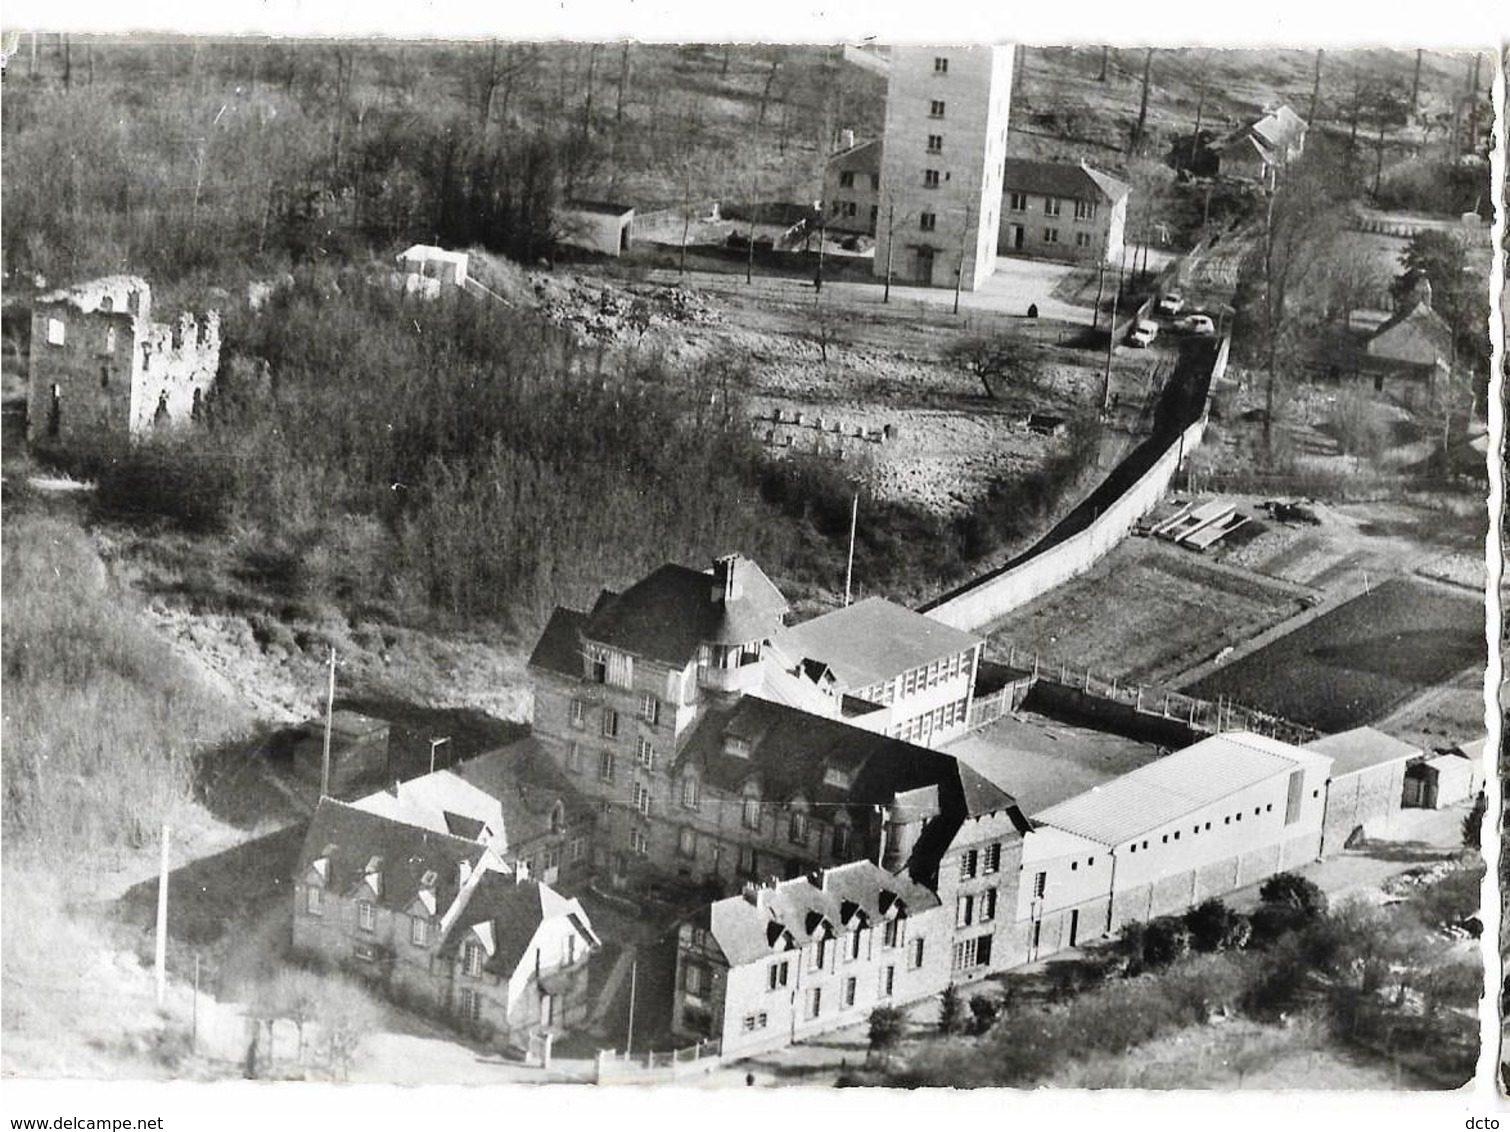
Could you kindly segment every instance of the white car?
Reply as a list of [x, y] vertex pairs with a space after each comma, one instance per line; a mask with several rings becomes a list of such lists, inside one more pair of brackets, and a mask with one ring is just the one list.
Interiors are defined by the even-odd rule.
[[1215, 327], [1213, 321], [1207, 314], [1190, 314], [1176, 320], [1173, 324], [1174, 329], [1180, 333], [1201, 336], [1210, 336], [1215, 334]]
[[1156, 308], [1157, 313], [1171, 316], [1179, 314], [1184, 305], [1182, 293], [1178, 290], [1171, 290], [1158, 301]]
[[1137, 321], [1128, 336], [1128, 345], [1138, 347], [1148, 347], [1157, 336], [1158, 330], [1157, 324], [1150, 320], [1145, 319]]

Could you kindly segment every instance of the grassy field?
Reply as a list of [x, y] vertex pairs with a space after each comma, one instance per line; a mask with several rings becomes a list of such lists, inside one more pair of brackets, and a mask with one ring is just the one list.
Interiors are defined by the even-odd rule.
[[1273, 644], [1223, 668], [1187, 689], [1192, 694], [1212, 699], [1223, 694], [1329, 733], [1375, 721], [1418, 693], [1486, 660], [1483, 605], [1470, 597], [1414, 581], [1397, 578], [1311, 622]]
[[1019, 656], [1039, 654], [1045, 663], [1065, 663], [1119, 679], [1154, 683], [1226, 647], [1242, 641], [1301, 610], [1294, 587], [1267, 584], [1260, 578], [1212, 569], [1196, 554], [1152, 540], [1135, 539], [1124, 543], [1086, 575], [1056, 589], [1008, 615], [992, 629], [991, 644], [1000, 653], [1013, 646]]

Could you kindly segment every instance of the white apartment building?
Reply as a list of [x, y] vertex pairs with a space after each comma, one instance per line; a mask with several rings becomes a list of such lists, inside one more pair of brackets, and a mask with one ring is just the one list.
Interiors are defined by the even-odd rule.
[[975, 289], [994, 271], [1002, 201], [1013, 59], [1012, 45], [896, 46], [891, 51], [876, 237], [875, 274], [906, 284]]

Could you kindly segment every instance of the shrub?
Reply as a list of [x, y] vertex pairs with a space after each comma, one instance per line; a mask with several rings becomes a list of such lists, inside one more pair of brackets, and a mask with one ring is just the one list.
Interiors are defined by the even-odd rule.
[[905, 1032], [905, 1017], [899, 1008], [888, 1006], [879, 1006], [872, 1010], [868, 1019], [868, 1031], [869, 1047], [872, 1051], [885, 1053], [899, 1044]]
[[1327, 898], [1314, 882], [1297, 874], [1285, 872], [1274, 875], [1264, 882], [1260, 889], [1260, 899], [1267, 904], [1295, 909], [1308, 919], [1313, 919], [1327, 911]]
[[1164, 967], [1188, 954], [1191, 947], [1191, 935], [1183, 921], [1176, 917], [1161, 917], [1148, 924], [1144, 939], [1144, 963], [1149, 968]]
[[1184, 915], [1184, 922], [1190, 934], [1191, 946], [1198, 952], [1213, 952], [1222, 949], [1226, 941], [1234, 915], [1220, 898], [1210, 898]]
[[972, 1027], [975, 1033], [981, 1034], [990, 1030], [1000, 1014], [1001, 1004], [996, 998], [983, 994], [976, 994], [969, 999], [969, 1006], [972, 1018]]
[[946, 1035], [958, 1034], [964, 1025], [963, 1008], [958, 990], [951, 984], [941, 993], [938, 1026], [940, 1032]]

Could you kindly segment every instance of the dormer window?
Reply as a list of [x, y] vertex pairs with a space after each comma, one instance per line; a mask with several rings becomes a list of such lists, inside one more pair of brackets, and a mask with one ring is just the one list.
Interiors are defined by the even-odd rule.
[[369, 860], [364, 871], [364, 880], [374, 897], [381, 898], [383, 893], [382, 880], [382, 857], [374, 856]]
[[745, 827], [757, 831], [760, 827], [760, 801], [758, 797], [750, 795], [743, 798], [742, 809], [742, 822]]
[[559, 835], [564, 833], [564, 805], [558, 801], [552, 809], [550, 817], [550, 829], [552, 834]]
[[825, 768], [823, 780], [824, 784], [842, 790], [848, 790], [853, 786], [852, 774], [845, 768], [831, 766]]
[[468, 939], [462, 945], [462, 961], [464, 973], [471, 977], [481, 977], [485, 955], [485, 950], [481, 943], [474, 939]]
[[358, 926], [362, 931], [369, 932], [375, 931], [375, 911], [373, 903], [369, 901], [363, 900], [357, 903], [358, 921]]
[[306, 914], [320, 917], [323, 913], [323, 889], [310, 884], [306, 889]]
[[749, 740], [738, 736], [726, 735], [724, 743], [724, 752], [732, 757], [747, 758], [751, 755], [751, 744]]

